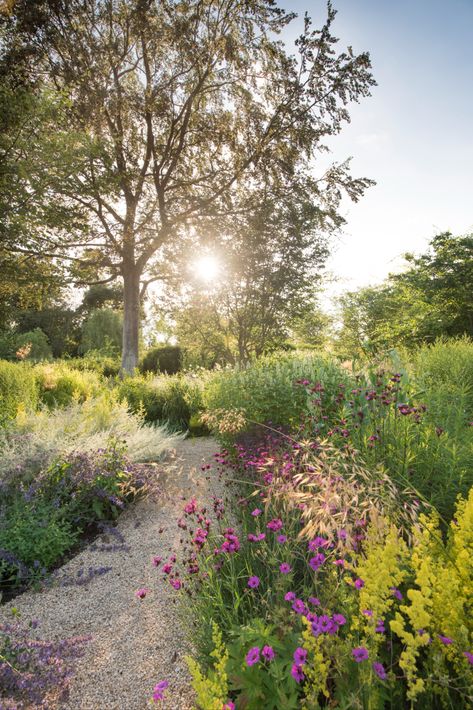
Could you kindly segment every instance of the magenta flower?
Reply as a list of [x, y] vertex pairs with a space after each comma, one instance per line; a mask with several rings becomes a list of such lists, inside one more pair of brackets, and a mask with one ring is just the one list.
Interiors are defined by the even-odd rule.
[[352, 650], [352, 655], [355, 661], [358, 663], [368, 659], [369, 655], [368, 650], [364, 647], [357, 647]]
[[301, 666], [306, 663], [307, 655], [307, 650], [300, 647], [298, 647], [294, 652], [293, 656], [295, 664], [299, 666]]
[[251, 576], [248, 580], [248, 587], [252, 588], [256, 588], [258, 587], [260, 583], [260, 579], [256, 576]]
[[152, 564], [154, 567], [158, 567], [160, 565], [162, 561], [162, 557], [158, 556], [154, 556], [152, 560]]
[[399, 589], [398, 589], [395, 587], [390, 587], [390, 590], [395, 598], [397, 598], [400, 602], [403, 598], [403, 596]]
[[184, 508], [184, 512], [189, 515], [190, 515], [196, 512], [197, 508], [197, 503], [195, 498], [192, 498], [191, 501], [186, 504]]
[[162, 569], [164, 574], [168, 575], [169, 574], [172, 572], [173, 566], [171, 563], [166, 563], [163, 567]]
[[438, 637], [442, 644], [447, 645], [449, 645], [453, 643], [453, 639], [452, 639], [449, 637], [443, 635], [439, 635]]
[[164, 696], [164, 692], [169, 685], [169, 683], [167, 680], [163, 680], [156, 685], [153, 692], [153, 700], [156, 702], [162, 700]]
[[309, 551], [315, 551], [319, 549], [321, 547], [326, 547], [328, 544], [328, 540], [319, 536], [317, 536], [317, 537], [310, 541], [309, 540], [308, 547]]
[[269, 662], [273, 660], [274, 659], [276, 654], [275, 653], [272, 647], [268, 645], [265, 645], [262, 649], [262, 655], [265, 660]]
[[377, 633], [384, 634], [385, 632], [384, 620], [383, 619], [379, 619], [375, 628], [375, 632]]
[[345, 567], [345, 560], [343, 559], [337, 559], [332, 563], [335, 564], [337, 566], [342, 568]]
[[223, 705], [222, 710], [235, 710], [235, 704], [231, 701], [229, 701]]
[[252, 647], [248, 652], [246, 656], [246, 662], [248, 666], [252, 666], [259, 662], [260, 658], [260, 651], [259, 647]]
[[255, 508], [251, 513], [252, 516], [257, 517], [262, 514], [262, 510], [258, 508]]
[[363, 588], [365, 583], [364, 582], [362, 579], [358, 578], [357, 578], [354, 583], [355, 588], [359, 589]]
[[463, 652], [463, 654], [467, 660], [472, 666], [473, 664], [473, 653], [469, 652]]
[[381, 662], [373, 662], [372, 667], [377, 676], [382, 680], [386, 680], [387, 678], [387, 674], [385, 669]]
[[292, 605], [292, 609], [297, 613], [302, 615], [307, 613], [307, 609], [303, 601], [299, 599], [296, 599], [293, 603]]
[[296, 597], [295, 593], [291, 591], [290, 591], [286, 593], [284, 597], [285, 601], [293, 601]]
[[301, 667], [294, 663], [292, 666], [291, 670], [291, 674], [297, 683], [301, 683], [304, 680], [305, 676]]
[[341, 614], [334, 614], [333, 616], [333, 620], [337, 626], [341, 626], [345, 624], [346, 622], [346, 618]]
[[315, 606], [320, 606], [320, 600], [316, 597], [314, 597], [310, 596], [308, 600], [309, 603]]
[[149, 591], [151, 591], [146, 588], [139, 588], [139, 589], [135, 591], [135, 597], [139, 598], [140, 599], [144, 599]]
[[309, 564], [315, 572], [316, 571], [317, 571], [322, 564], [324, 563], [325, 559], [326, 559], [324, 554], [322, 553], [317, 553], [316, 555], [309, 560]]
[[182, 582], [178, 579], [172, 579], [170, 582], [171, 586], [176, 590], [177, 590], [181, 589], [182, 585]]
[[368, 609], [364, 609], [362, 612], [365, 616], [370, 617], [374, 616], [373, 615], [373, 611]]
[[277, 542], [281, 544], [284, 544], [286, 541], [287, 543], [287, 536], [285, 535], [278, 535], [277, 538]]
[[275, 532], [279, 530], [283, 527], [283, 523], [281, 519], [273, 519], [267, 524], [267, 528]]
[[279, 569], [282, 574], [289, 574], [291, 571], [291, 566], [287, 563], [282, 563], [281, 565], [280, 563]]

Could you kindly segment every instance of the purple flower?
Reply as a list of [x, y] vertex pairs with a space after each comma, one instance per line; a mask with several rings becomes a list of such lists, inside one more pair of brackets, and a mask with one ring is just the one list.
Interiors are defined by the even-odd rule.
[[384, 634], [385, 632], [384, 620], [383, 619], [379, 619], [375, 628], [375, 632], [377, 633]]
[[265, 645], [262, 649], [262, 655], [265, 660], [269, 662], [273, 660], [274, 659], [276, 654], [275, 653], [272, 647], [268, 645]]
[[319, 536], [317, 536], [317, 537], [310, 541], [309, 540], [308, 547], [309, 551], [314, 551], [319, 550], [317, 549], [321, 547], [325, 547], [328, 545], [328, 541], [325, 539]]
[[162, 561], [162, 557], [158, 556], [154, 556], [152, 560], [152, 565], [156, 567], [158, 567]]
[[368, 609], [364, 609], [362, 612], [365, 616], [370, 617], [374, 616], [373, 615], [373, 611]]
[[287, 543], [287, 536], [285, 535], [278, 535], [277, 538], [277, 542], [281, 544], [284, 544], [286, 541]]
[[324, 614], [319, 617], [318, 622], [317, 629], [319, 633], [324, 633], [329, 632], [331, 631], [333, 626], [331, 618], [327, 615]]
[[472, 666], [473, 664], [473, 653], [469, 652], [463, 652], [463, 654], [467, 660]]
[[382, 663], [378, 662], [373, 662], [372, 667], [377, 676], [382, 680], [386, 680], [387, 678], [387, 674]]
[[297, 613], [302, 615], [307, 613], [307, 609], [303, 601], [299, 599], [296, 599], [292, 605], [292, 609]]
[[281, 519], [273, 519], [267, 524], [267, 528], [275, 532], [281, 529], [283, 525], [283, 523]]
[[369, 655], [368, 650], [364, 647], [355, 647], [352, 651], [352, 655], [355, 661], [358, 663], [368, 659]]
[[301, 667], [294, 663], [292, 666], [291, 670], [291, 674], [297, 683], [301, 683], [304, 680], [305, 676], [303, 672]]
[[301, 666], [306, 663], [307, 654], [307, 650], [300, 647], [297, 647], [293, 655], [294, 661], [296, 665]]
[[363, 588], [365, 583], [364, 582], [362, 579], [358, 578], [357, 578], [354, 583], [355, 588], [359, 589]]
[[235, 705], [232, 701], [228, 701], [228, 702], [224, 704], [222, 710], [235, 710]]
[[258, 587], [260, 583], [260, 579], [256, 576], [251, 576], [248, 581], [248, 587], [253, 588], [254, 588]]
[[453, 643], [453, 639], [452, 639], [449, 637], [443, 635], [439, 635], [438, 637], [442, 644], [447, 645], [449, 645]]
[[246, 662], [248, 666], [252, 666], [259, 662], [260, 658], [260, 651], [259, 647], [252, 647], [248, 652], [246, 656]]
[[399, 589], [398, 589], [395, 587], [390, 587], [390, 590], [395, 598], [397, 598], [400, 602], [403, 598], [403, 596]]
[[322, 553], [317, 553], [316, 555], [309, 560], [309, 564], [315, 572], [316, 571], [317, 571], [322, 564], [324, 563], [325, 559], [326, 559], [324, 554]]
[[177, 579], [174, 579], [170, 581], [171, 586], [176, 590], [177, 590], [181, 589], [182, 585], [182, 584], [181, 580]]
[[343, 567], [341, 568], [345, 567], [345, 560], [343, 559], [337, 559], [332, 563], [335, 564], [336, 566]]
[[346, 618], [341, 614], [334, 614], [333, 616], [333, 620], [337, 626], [341, 626], [345, 624], [346, 622]]
[[149, 591], [151, 591], [145, 588], [139, 588], [139, 589], [135, 591], [135, 597], [139, 598], [140, 599], [144, 599]]
[[309, 603], [315, 606], [320, 606], [320, 600], [316, 597], [312, 597], [311, 595], [308, 600]]
[[260, 515], [261, 515], [262, 511], [261, 509], [257, 508], [255, 508], [251, 513], [252, 516], [256, 517]]
[[291, 591], [290, 591], [286, 593], [284, 597], [285, 601], [293, 601], [296, 597], [295, 593]]
[[153, 692], [153, 700], [156, 702], [162, 700], [164, 696], [164, 692], [169, 685], [169, 683], [167, 680], [163, 680], [156, 685]]
[[287, 563], [282, 563], [281, 565], [280, 563], [279, 569], [282, 574], [289, 574], [291, 571], [291, 566]]

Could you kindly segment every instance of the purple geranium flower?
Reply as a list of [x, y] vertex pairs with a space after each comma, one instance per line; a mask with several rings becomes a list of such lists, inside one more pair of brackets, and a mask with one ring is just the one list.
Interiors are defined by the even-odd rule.
[[268, 645], [265, 645], [262, 650], [262, 655], [265, 660], [269, 662], [273, 660], [274, 659], [276, 654], [275, 653], [272, 647]]
[[248, 666], [252, 666], [259, 662], [260, 658], [260, 651], [259, 647], [252, 647], [248, 652], [246, 656], [246, 662]]
[[262, 511], [261, 509], [257, 508], [255, 508], [251, 513], [252, 516], [256, 517], [260, 515], [261, 515]]
[[275, 532], [281, 529], [283, 525], [283, 523], [281, 519], [273, 519], [267, 524], [267, 528]]
[[169, 683], [167, 680], [163, 680], [156, 685], [153, 692], [153, 700], [156, 702], [162, 700], [164, 696], [164, 692], [169, 685]]
[[387, 678], [387, 674], [382, 663], [378, 662], [373, 662], [372, 667], [377, 676], [382, 680], [386, 680]]
[[301, 666], [306, 663], [307, 654], [307, 650], [300, 647], [298, 647], [294, 652], [293, 657], [296, 665]]
[[473, 664], [473, 653], [469, 652], [463, 652], [463, 654], [467, 660], [472, 666]]
[[291, 566], [287, 563], [282, 563], [281, 565], [280, 563], [279, 569], [282, 574], [289, 574], [291, 571]]
[[363, 585], [365, 584], [363, 580], [359, 578], [357, 578], [354, 583], [355, 588], [360, 589], [365, 586]]
[[357, 647], [352, 650], [352, 655], [355, 661], [358, 663], [368, 659], [369, 655], [368, 650], [364, 647]]
[[316, 555], [309, 560], [309, 564], [315, 572], [316, 571], [317, 571], [321, 565], [325, 562], [325, 555], [322, 553], [317, 553]]
[[287, 543], [287, 536], [285, 535], [278, 535], [277, 538], [277, 542], [281, 544], [284, 544], [286, 541]]
[[442, 644], [447, 645], [449, 645], [453, 643], [453, 639], [452, 639], [449, 637], [443, 635], [439, 635], [438, 637]]
[[286, 593], [284, 597], [285, 601], [293, 601], [296, 597], [295, 593], [291, 591], [290, 591]]
[[302, 600], [298, 599], [296, 599], [292, 605], [292, 608], [296, 613], [301, 614], [306, 614], [307, 610], [306, 606]]
[[253, 588], [254, 588], [258, 587], [260, 583], [260, 579], [256, 576], [251, 576], [248, 580], [248, 587]]
[[304, 680], [305, 676], [301, 667], [294, 663], [292, 666], [291, 670], [291, 674], [297, 683], [301, 683]]

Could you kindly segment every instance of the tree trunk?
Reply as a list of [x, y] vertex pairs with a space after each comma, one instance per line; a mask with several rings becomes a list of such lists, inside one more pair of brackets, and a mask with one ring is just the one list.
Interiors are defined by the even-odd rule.
[[122, 374], [133, 374], [134, 370], [138, 366], [139, 351], [140, 307], [140, 275], [135, 265], [123, 269], [124, 291], [123, 343], [122, 352], [122, 361], [121, 368]]

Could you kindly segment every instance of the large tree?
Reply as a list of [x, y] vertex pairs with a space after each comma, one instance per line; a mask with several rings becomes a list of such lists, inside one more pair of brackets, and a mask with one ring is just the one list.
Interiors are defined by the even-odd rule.
[[[233, 214], [236, 221], [250, 210], [255, 189], [268, 190], [296, 179], [308, 189], [321, 214], [333, 222], [343, 192], [357, 200], [370, 181], [351, 178], [348, 163], [333, 165], [316, 177], [313, 167], [327, 137], [337, 134], [348, 117], [347, 104], [369, 94], [373, 82], [368, 54], [355, 55], [351, 49], [337, 54], [331, 28], [335, 14], [329, 2], [327, 21], [315, 31], [306, 17], [296, 56], [289, 55], [276, 35], [295, 17], [278, 8], [273, 0], [97, 0], [18, 0], [13, 6], [6, 52], [30, 62], [28, 71], [69, 98], [67, 124], [80, 136], [87, 135], [91, 149], [87, 162], [80, 151], [77, 166], [53, 186], [69, 206], [76, 202], [89, 218], [88, 240], [109, 278], [120, 275], [124, 286], [123, 369], [132, 372], [138, 357], [140, 298], [149, 282], [160, 277], [167, 262], [172, 261], [184, 234], [210, 233], [219, 220]], [[62, 234], [30, 239], [26, 249], [34, 254], [41, 250], [66, 259], [79, 259], [85, 242]]]

